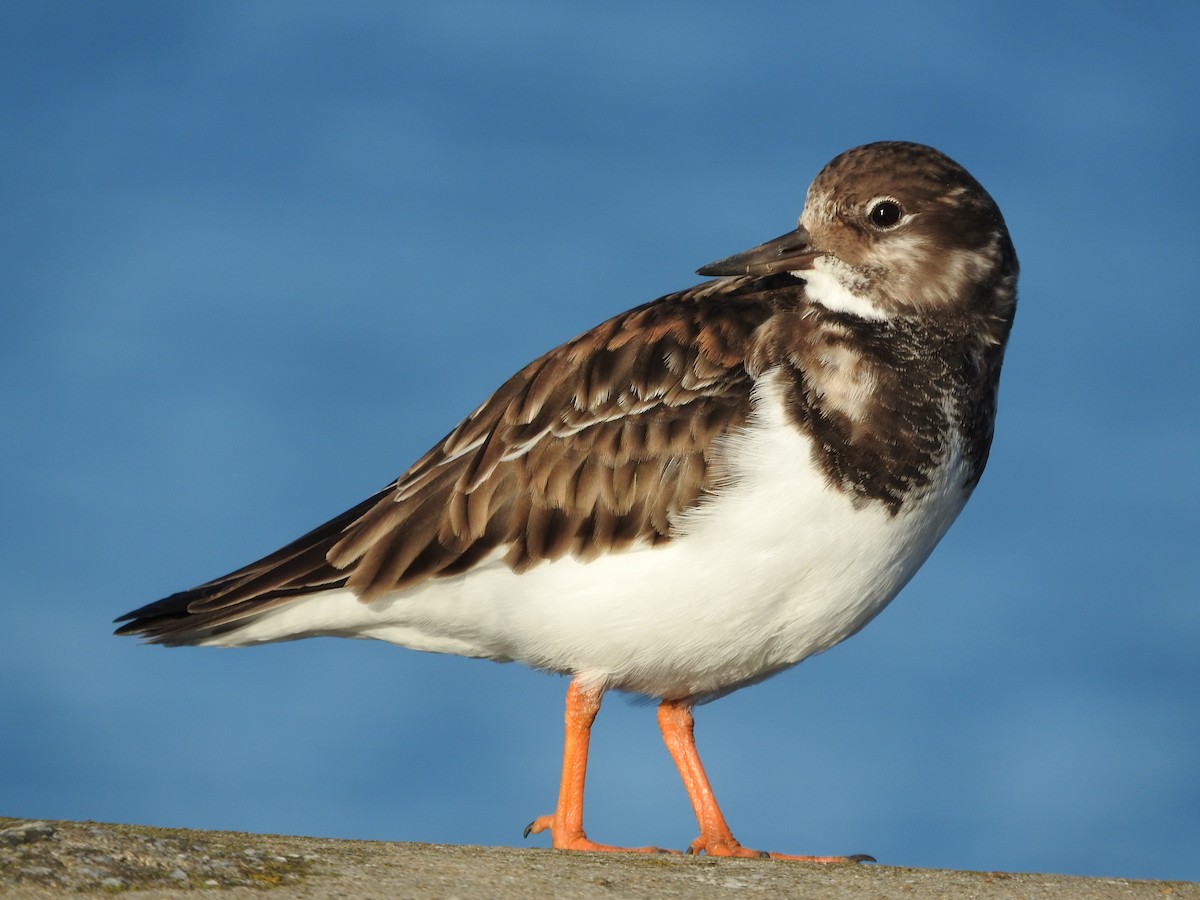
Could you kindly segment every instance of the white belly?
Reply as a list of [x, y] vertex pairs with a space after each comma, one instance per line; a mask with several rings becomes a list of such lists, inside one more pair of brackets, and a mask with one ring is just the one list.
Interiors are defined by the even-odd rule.
[[751, 423], [727, 443], [733, 486], [682, 520], [679, 537], [666, 544], [632, 550], [584, 563], [568, 558], [540, 564], [518, 575], [496, 560], [457, 577], [431, 580], [365, 605], [346, 589], [316, 594], [268, 612], [235, 631], [211, 638], [206, 643], [233, 646], [322, 634], [381, 639], [415, 649], [522, 662], [541, 669], [581, 676], [592, 684], [658, 696], [701, 697], [718, 694], [769, 676], [852, 635], [874, 617], [916, 572], [961, 509], [967, 497], [957, 446], [927, 494], [893, 516], [878, 502], [856, 509], [847, 494], [829, 489], [804, 436], [788, 422], [772, 386], [762, 386]]

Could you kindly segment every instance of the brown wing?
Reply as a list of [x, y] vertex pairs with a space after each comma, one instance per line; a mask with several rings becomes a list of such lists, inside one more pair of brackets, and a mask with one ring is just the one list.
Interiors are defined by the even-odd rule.
[[611, 319], [527, 365], [392, 484], [364, 502], [255, 563], [199, 587], [173, 595], [124, 616], [118, 634], [140, 634], [157, 641], [180, 642], [319, 590], [348, 586], [367, 599], [432, 578], [465, 572], [497, 552], [516, 570], [569, 554], [585, 560], [634, 544], [669, 541], [677, 514], [695, 505], [714, 482], [714, 437], [743, 423], [749, 411], [751, 379], [744, 365], [756, 329], [801, 286], [795, 279], [775, 277], [712, 282], [655, 301]]

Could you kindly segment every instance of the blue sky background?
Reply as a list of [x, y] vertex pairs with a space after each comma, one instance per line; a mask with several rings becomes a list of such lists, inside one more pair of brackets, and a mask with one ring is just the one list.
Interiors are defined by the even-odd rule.
[[[1000, 202], [1023, 260], [1021, 304], [1007, 361], [992, 465], [961, 520], [901, 598], [861, 635], [803, 666], [698, 711], [699, 746], [735, 833], [749, 846], [792, 852], [870, 852], [887, 864], [1200, 879], [1200, 609], [1196, 560], [1200, 510], [1196, 263], [1200, 5], [1179, 3], [1005, 4], [563, 3], [122, 2], [5, 4], [0, 13], [0, 553], [0, 814], [382, 839], [520, 845], [523, 825], [555, 804], [564, 681], [515, 667], [426, 655], [368, 642], [317, 640], [249, 650], [155, 649], [109, 636], [112, 617], [266, 553], [387, 483], [525, 361], [622, 309], [695, 282], [694, 268], [791, 228], [811, 177], [837, 152], [869, 140], [908, 139], [936, 145], [968, 167]], [[586, 825], [597, 840], [684, 847], [696, 827], [648, 707], [611, 697], [597, 722]]]

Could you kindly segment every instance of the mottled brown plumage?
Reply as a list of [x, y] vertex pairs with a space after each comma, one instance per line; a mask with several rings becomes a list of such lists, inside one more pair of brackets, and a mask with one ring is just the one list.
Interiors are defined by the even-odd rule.
[[[752, 407], [754, 382], [775, 369], [787, 383], [785, 406], [794, 425], [813, 437], [815, 455], [830, 485], [862, 503], [879, 502], [894, 513], [926, 486], [951, 433], [962, 435], [972, 487], [987, 460], [1002, 351], [1013, 316], [1016, 260], [995, 205], [967, 172], [926, 148], [897, 144], [885, 155], [878, 144], [849, 151], [829, 165], [810, 189], [806, 212], [810, 225], [769, 244], [702, 270], [730, 274], [753, 256], [744, 276], [708, 282], [620, 314], [528, 364], [393, 483], [362, 503], [256, 563], [133, 612], [118, 632], [170, 643], [225, 628], [306, 594], [346, 586], [366, 601], [434, 578], [460, 574], [497, 554], [516, 572], [567, 555], [586, 561], [636, 545], [670, 541], [680, 516], [724, 484], [720, 438], [744, 426]], [[909, 258], [885, 268], [867, 264], [887, 235], [846, 212], [895, 191], [897, 165], [921, 165], [922, 177], [905, 183], [907, 209], [961, 205], [954, 216], [927, 215], [929, 235], [907, 248], [925, 268], [925, 278], [914, 281]], [[868, 318], [814, 304], [790, 268], [808, 268], [817, 255], [851, 266], [886, 318]], [[990, 262], [993, 277], [965, 279]]]
[[501, 548], [506, 562], [518, 570], [568, 553], [585, 560], [637, 543], [669, 540], [672, 520], [697, 503], [719, 475], [713, 458], [716, 436], [743, 423], [750, 406], [750, 377], [743, 363], [760, 325], [782, 308], [801, 302], [803, 286], [789, 275], [773, 278], [706, 283], [626, 312], [538, 358], [508, 380], [487, 401], [392, 484], [368, 500], [254, 564], [140, 610], [135, 619], [118, 631], [169, 640], [177, 629], [207, 629], [237, 621], [311, 591], [347, 585], [367, 599], [438, 576], [461, 573]]
[[[570, 676], [560, 797], [554, 814], [535, 818], [525, 834], [549, 830], [558, 849], [613, 850], [586, 837], [582, 803], [590, 730], [605, 690], [620, 689], [660, 698], [659, 726], [692, 802], [701, 833], [688, 850], [716, 855], [759, 856], [733, 839], [694, 748], [691, 707], [773, 675], [859, 631], [903, 588], [957, 516], [982, 473], [990, 447], [1001, 362], [1015, 307], [1018, 263], [999, 210], [983, 188], [961, 167], [930, 147], [881, 142], [847, 151], [813, 181], [796, 230], [699, 270], [720, 278], [616, 316], [527, 365], [389, 487], [257, 563], [127, 614], [119, 631], [167, 644], [241, 645], [318, 635], [378, 638], [421, 650], [513, 661]], [[847, 863], [865, 858], [771, 856]]]

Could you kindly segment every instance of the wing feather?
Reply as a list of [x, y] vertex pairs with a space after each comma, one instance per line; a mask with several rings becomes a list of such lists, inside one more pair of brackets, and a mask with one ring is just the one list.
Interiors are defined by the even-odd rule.
[[781, 306], [793, 302], [803, 288], [797, 280], [774, 277], [712, 281], [621, 314], [535, 360], [510, 379], [392, 484], [357, 506], [247, 567], [127, 614], [118, 633], [138, 633], [154, 641], [184, 643], [201, 632], [230, 627], [255, 614], [311, 592], [347, 586], [366, 601], [435, 577], [461, 574], [497, 555], [516, 570], [571, 554], [584, 561], [636, 544], [668, 541], [679, 515], [697, 504], [721, 479], [713, 446], [719, 434], [742, 425], [749, 413], [752, 378], [747, 368], [757, 330]]

